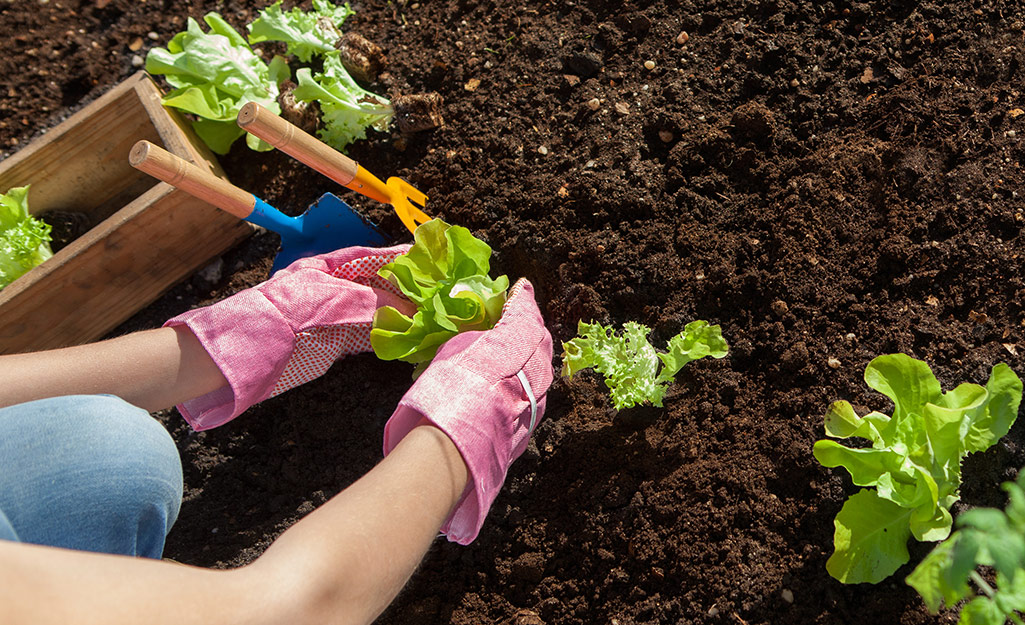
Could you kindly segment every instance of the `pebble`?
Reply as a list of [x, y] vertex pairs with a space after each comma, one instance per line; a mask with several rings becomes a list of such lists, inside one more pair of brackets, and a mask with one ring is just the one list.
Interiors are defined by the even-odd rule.
[[622, 102], [618, 102], [615, 106], [616, 111], [621, 114], [625, 115], [629, 114], [629, 104]]
[[134, 67], [142, 67], [145, 63], [143, 57], [139, 55], [133, 55], [131, 58], [131, 65]]
[[1009, 130], [1005, 132], [1006, 136], [1012, 138], [1016, 136], [1016, 131], [1014, 130]]
[[798, 79], [795, 78], [790, 81], [790, 87], [794, 88], [798, 87], [800, 83], [799, 83]]
[[224, 265], [224, 261], [222, 257], [218, 257], [197, 273], [200, 279], [209, 283], [214, 284], [220, 281], [223, 276]]
[[159, 35], [155, 31], [151, 31], [147, 33], [147, 37], [150, 39], [155, 41], [159, 39]]
[[655, 62], [651, 60], [646, 60], [644, 64], [645, 69], [650, 70], [648, 71], [655, 69], [656, 64], [655, 63]]
[[827, 361], [828, 366], [833, 369], [838, 369], [841, 365], [840, 361], [834, 357], [830, 357]]
[[792, 591], [788, 589], [783, 589], [781, 592], [781, 596], [784, 601], [788, 603], [793, 603], [794, 599], [794, 596]]
[[588, 100], [586, 104], [589, 109], [593, 111], [597, 111], [600, 107], [600, 102], [598, 98], [593, 98]]
[[658, 134], [661, 141], [665, 143], [669, 143], [673, 141], [674, 137], [673, 133], [669, 131], [665, 130], [661, 130]]
[[538, 148], [538, 152], [542, 155], [546, 155], [549, 153], [549, 149], [545, 146], [543, 145]]
[[685, 45], [689, 40], [689, 34], [685, 31], [681, 31], [675, 40], [678, 45]]

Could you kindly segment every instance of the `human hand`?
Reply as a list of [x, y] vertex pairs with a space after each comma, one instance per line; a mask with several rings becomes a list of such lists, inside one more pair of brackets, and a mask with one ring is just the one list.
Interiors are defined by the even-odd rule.
[[491, 330], [462, 333], [452, 338], [441, 347], [432, 362], [401, 400], [385, 427], [384, 450], [386, 456], [424, 417], [448, 436], [459, 450], [470, 474], [466, 491], [441, 529], [451, 541], [467, 545], [475, 539], [513, 461], [522, 454], [534, 429], [544, 414], [547, 390], [554, 378], [552, 336], [545, 327], [529, 281], [521, 279], [512, 287], [499, 322]]
[[395, 287], [377, 274], [378, 269], [409, 249], [409, 244], [386, 248], [352, 247], [295, 261], [266, 281], [210, 306], [189, 311], [166, 322], [165, 326], [186, 326], [192, 331], [228, 381], [228, 386], [178, 405], [179, 410], [194, 429], [203, 430], [218, 426], [236, 417], [252, 405], [321, 376], [337, 360], [347, 355], [372, 351], [369, 336], [375, 311], [386, 304], [412, 315], [414, 307]]

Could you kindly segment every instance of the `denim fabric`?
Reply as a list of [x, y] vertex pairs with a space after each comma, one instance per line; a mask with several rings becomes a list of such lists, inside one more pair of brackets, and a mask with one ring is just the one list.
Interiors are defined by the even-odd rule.
[[166, 536], [177, 517], [183, 493], [182, 470], [177, 448], [167, 431], [145, 411], [113, 396], [68, 396], [24, 403], [0, 409], [0, 538], [80, 550], [157, 558], [161, 556]]

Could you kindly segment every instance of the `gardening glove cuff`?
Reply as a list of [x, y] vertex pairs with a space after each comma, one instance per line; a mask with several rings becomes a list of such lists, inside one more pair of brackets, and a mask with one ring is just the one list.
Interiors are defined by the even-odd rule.
[[378, 269], [409, 249], [408, 244], [384, 249], [353, 247], [296, 261], [263, 283], [210, 306], [186, 312], [166, 322], [165, 326], [186, 326], [193, 332], [228, 382], [228, 386], [178, 405], [179, 411], [196, 431], [210, 429], [231, 420], [253, 405], [320, 376], [337, 360], [347, 355], [371, 351], [369, 336], [375, 311], [381, 306], [390, 306], [412, 314], [414, 306], [399, 291], [377, 273]]
[[388, 454], [423, 417], [447, 434], [461, 454], [469, 473], [467, 486], [459, 502], [440, 530], [451, 541], [467, 545], [476, 538], [487, 514], [504, 481], [511, 463], [522, 454], [534, 429], [544, 414], [547, 390], [553, 379], [551, 335], [545, 327], [530, 283], [522, 279], [513, 286], [499, 322], [491, 330], [461, 333], [447, 341], [439, 350], [433, 361], [405, 395], [385, 427], [383, 453]]

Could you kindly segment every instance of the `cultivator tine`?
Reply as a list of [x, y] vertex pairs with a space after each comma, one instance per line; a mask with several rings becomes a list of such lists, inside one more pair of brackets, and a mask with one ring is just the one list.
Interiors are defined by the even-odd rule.
[[390, 177], [387, 182], [387, 186], [393, 191], [392, 198], [392, 203], [401, 221], [412, 234], [417, 226], [432, 219], [418, 207], [425, 207], [428, 196], [405, 181], [396, 177]]

